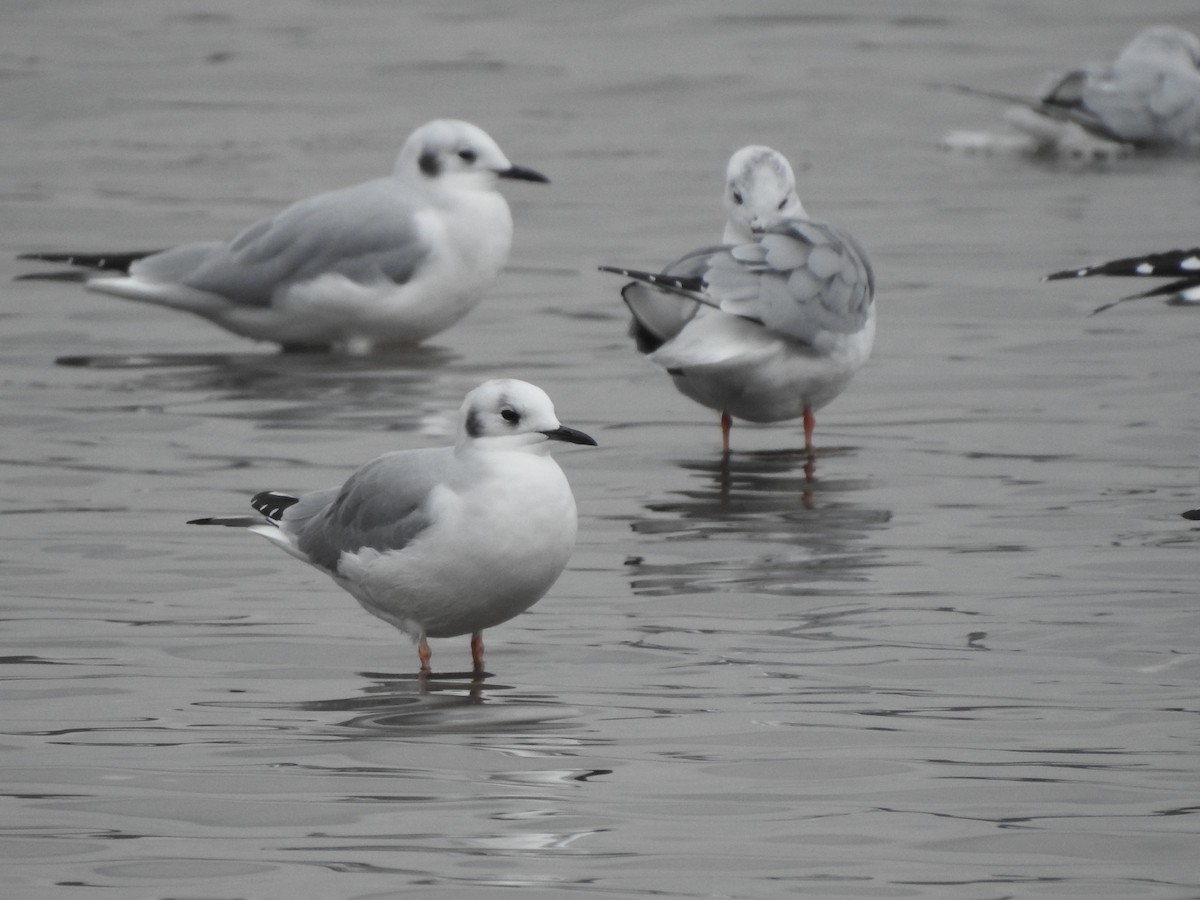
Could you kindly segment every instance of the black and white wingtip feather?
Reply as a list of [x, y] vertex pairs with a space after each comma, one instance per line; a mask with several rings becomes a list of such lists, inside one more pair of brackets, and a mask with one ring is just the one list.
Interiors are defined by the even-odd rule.
[[[127, 251], [111, 253], [41, 252], [20, 254], [17, 259], [60, 264], [77, 267], [84, 270], [107, 271], [127, 274], [131, 265], [141, 259], [159, 252], [160, 251]], [[15, 280], [80, 280], [85, 277], [85, 273], [75, 270], [40, 273], [33, 273], [17, 276]]]
[[188, 520], [186, 524], [193, 525], [211, 525], [229, 527], [245, 528], [263, 524], [261, 518], [246, 516], [212, 516]]
[[683, 277], [611, 266], [600, 266], [599, 271], [614, 274], [647, 284], [669, 293], [675, 294], [718, 309], [721, 306], [704, 292], [705, 283], [702, 276], [693, 276]]
[[298, 502], [298, 498], [294, 496], [275, 491], [264, 491], [253, 496], [251, 500], [251, 506], [257, 511], [272, 521], [280, 521], [286, 509]]
[[[260, 514], [273, 522], [279, 522], [287, 509], [298, 502], [298, 497], [274, 491], [263, 491], [251, 497], [251, 506]], [[213, 525], [245, 528], [265, 524], [261, 518], [254, 516], [214, 516], [189, 520], [186, 524], [199, 525]]]
[[1180, 249], [1113, 260], [1095, 265], [1055, 272], [1043, 277], [1044, 281], [1096, 276], [1170, 278], [1175, 280], [1143, 292], [1123, 297], [1096, 308], [1092, 316], [1128, 300], [1163, 296], [1171, 305], [1192, 305], [1200, 303], [1200, 247], [1188, 249]]

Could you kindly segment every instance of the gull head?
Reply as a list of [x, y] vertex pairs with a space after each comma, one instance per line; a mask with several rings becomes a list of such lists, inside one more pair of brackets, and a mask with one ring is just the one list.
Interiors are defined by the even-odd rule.
[[740, 149], [733, 154], [728, 163], [724, 200], [728, 218], [724, 238], [727, 243], [741, 243], [755, 240], [758, 235], [790, 218], [805, 217], [805, 212], [796, 191], [793, 171], [786, 157], [771, 148], [758, 145], [750, 145]]
[[465, 188], [492, 189], [498, 177], [545, 183], [549, 180], [534, 170], [512, 164], [494, 140], [480, 128], [463, 120], [437, 119], [420, 126], [407, 139], [398, 156], [395, 169], [396, 176], [446, 185], [452, 184]]
[[1179, 65], [1191, 70], [1200, 70], [1200, 39], [1194, 34], [1178, 27], [1167, 25], [1157, 25], [1146, 28], [1139, 32], [1121, 52], [1118, 58], [1117, 63], [1134, 59], [1145, 59], [1164, 64]]
[[583, 432], [562, 425], [557, 418], [552, 401], [542, 389], [530, 383], [514, 379], [495, 379], [485, 382], [467, 394], [460, 412], [459, 447], [482, 446], [494, 449], [535, 449], [539, 452], [548, 452], [554, 441], [596, 446], [596, 441]]

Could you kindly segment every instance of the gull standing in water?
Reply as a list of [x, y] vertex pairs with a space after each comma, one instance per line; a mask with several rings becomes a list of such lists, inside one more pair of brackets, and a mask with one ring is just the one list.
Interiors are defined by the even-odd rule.
[[670, 374], [678, 391], [721, 414], [722, 446], [727, 453], [733, 416], [762, 424], [802, 417], [806, 450], [811, 451], [816, 411], [838, 396], [871, 354], [875, 334], [874, 275], [864, 251], [850, 234], [830, 224], [809, 219], [796, 193], [794, 174], [785, 156], [767, 147], [751, 145], [734, 152], [728, 164], [724, 200], [727, 216], [722, 245], [693, 250], [658, 273], [604, 266], [600, 270], [636, 279], [621, 292], [634, 318], [630, 329], [640, 351]]
[[470, 634], [474, 671], [483, 672], [482, 632], [527, 610], [549, 590], [566, 566], [575, 541], [577, 526], [576, 504], [566, 477], [548, 453], [557, 442], [596, 445], [592, 437], [558, 422], [551, 399], [539, 388], [522, 380], [489, 380], [467, 394], [460, 411], [457, 443], [452, 447], [403, 450], [382, 455], [361, 467], [342, 486], [296, 495], [267, 490], [250, 499], [259, 516], [207, 517], [188, 524], [241, 526], [271, 541], [290, 554], [328, 574], [368, 611], [409, 635], [418, 645], [421, 674], [429, 674], [431, 653], [427, 639]]
[[[509, 206], [496, 189], [497, 178], [548, 182], [539, 172], [512, 164], [488, 133], [467, 122], [442, 118], [418, 127], [404, 143], [390, 176], [306, 198], [247, 228], [231, 240], [186, 244], [158, 252], [108, 253], [29, 253], [20, 258], [77, 265], [98, 272], [85, 278], [88, 289], [192, 313], [239, 335], [280, 344], [286, 349], [337, 348], [361, 353], [376, 345], [415, 344], [451, 326], [478, 304], [507, 261], [514, 229]], [[30, 274], [23, 278], [71, 278], [71, 273]]]

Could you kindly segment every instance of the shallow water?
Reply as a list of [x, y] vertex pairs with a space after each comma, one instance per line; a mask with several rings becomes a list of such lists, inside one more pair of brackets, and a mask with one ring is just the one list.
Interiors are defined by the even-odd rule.
[[[4, 764], [0, 893], [13, 898], [560, 896], [1185, 898], [1199, 896], [1196, 530], [1177, 515], [1198, 503], [1197, 314], [1143, 300], [1088, 318], [1122, 283], [1038, 284], [1043, 272], [1132, 252], [1194, 243], [1200, 176], [1195, 159], [1130, 160], [1101, 169], [939, 153], [935, 141], [952, 128], [997, 126], [1000, 109], [926, 87], [936, 81], [1029, 91], [1052, 66], [1110, 55], [1145, 21], [1200, 28], [1190, 3], [1070, 3], [843, 2], [835, 5], [529, 2], [507, 12], [479, 2], [162, 4], [31, 0], [0, 12], [0, 158], [4, 278], [29, 270], [11, 257], [33, 249], [124, 249], [227, 234], [293, 198], [382, 173], [410, 128], [435, 115], [459, 115], [487, 127], [515, 161], [548, 172], [554, 184], [506, 187], [518, 228], [511, 268], [479, 310], [419, 352], [354, 360], [278, 355], [186, 318], [48, 283], [6, 283], [0, 337]], [[546, 386], [564, 421], [596, 435], [602, 446], [559, 453], [581, 508], [579, 548], [562, 580], [534, 610], [488, 633], [488, 679], [471, 681], [466, 639], [434, 642], [435, 679], [422, 688], [412, 647], [320, 576], [255, 539], [183, 526], [193, 515], [237, 511], [256, 489], [325, 486], [385, 449], [444, 443], [464, 391], [498, 373]], [[629, 347], [615, 280], [594, 271], [601, 261], [651, 266], [718, 235], [720, 174], [731, 150], [750, 141], [774, 144], [796, 162], [807, 209], [858, 234], [878, 270], [880, 322], [875, 356], [848, 391], [817, 417], [818, 458], [806, 466], [798, 426], [734, 426], [734, 454], [722, 462], [716, 416], [687, 402]]]

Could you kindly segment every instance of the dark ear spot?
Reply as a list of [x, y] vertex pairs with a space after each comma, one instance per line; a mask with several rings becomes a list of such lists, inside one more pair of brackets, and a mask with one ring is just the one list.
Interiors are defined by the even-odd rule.
[[440, 172], [441, 168], [438, 157], [433, 151], [424, 151], [419, 158], [419, 168], [427, 177], [436, 177]]
[[468, 411], [465, 422], [465, 431], [468, 436], [474, 438], [479, 436], [481, 432], [481, 424], [479, 419], [478, 410], [472, 409]]

